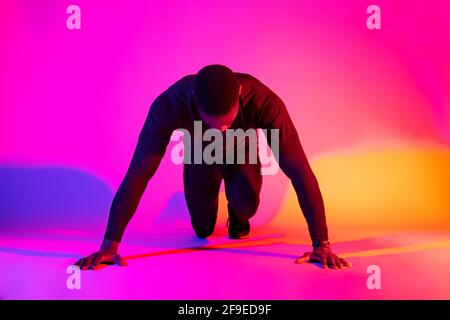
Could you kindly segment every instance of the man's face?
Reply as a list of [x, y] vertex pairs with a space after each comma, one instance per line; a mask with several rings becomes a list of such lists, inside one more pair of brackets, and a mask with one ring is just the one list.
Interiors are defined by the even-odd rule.
[[[222, 132], [229, 128], [233, 122], [237, 115], [239, 110], [239, 99], [236, 104], [233, 107], [227, 114], [219, 116], [214, 116], [208, 115], [199, 110], [199, 114], [202, 120], [205, 124], [211, 128], [214, 128], [219, 130]], [[241, 90], [241, 86], [239, 89], [239, 95], [240, 97]]]
[[239, 104], [236, 104], [229, 113], [219, 116], [214, 116], [208, 115], [199, 110], [199, 113], [202, 120], [208, 127], [217, 129], [221, 131], [222, 132], [230, 127], [237, 115], [239, 107]]

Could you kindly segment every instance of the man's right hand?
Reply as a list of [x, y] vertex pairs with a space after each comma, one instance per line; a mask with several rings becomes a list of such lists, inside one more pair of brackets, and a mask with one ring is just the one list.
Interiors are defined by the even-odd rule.
[[100, 251], [94, 253], [77, 261], [75, 264], [77, 266], [82, 270], [97, 270], [107, 265], [113, 265], [126, 266], [127, 264], [125, 260], [118, 254], [117, 255], [118, 242], [111, 241], [105, 239], [101, 247]]

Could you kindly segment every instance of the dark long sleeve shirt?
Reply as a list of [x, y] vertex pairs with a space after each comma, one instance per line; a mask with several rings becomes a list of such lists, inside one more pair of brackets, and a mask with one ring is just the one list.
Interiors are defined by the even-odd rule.
[[[131, 162], [124, 178], [112, 202], [105, 238], [114, 241], [121, 241], [125, 229], [135, 212], [147, 184], [157, 169], [168, 145], [173, 131], [177, 129], [184, 129], [193, 134], [194, 120], [201, 120], [196, 107], [192, 91], [196, 75], [188, 75], [179, 80], [157, 97], [151, 106], [140, 134]], [[290, 179], [296, 192], [300, 206], [307, 222], [310, 235], [312, 241], [328, 240], [328, 234], [323, 200], [316, 177], [311, 169], [295, 128], [284, 103], [273, 91], [251, 75], [240, 73], [235, 74], [242, 87], [239, 103], [239, 111], [232, 127], [241, 128], [245, 130], [250, 128], [273, 129], [279, 129], [279, 164], [281, 169]]]

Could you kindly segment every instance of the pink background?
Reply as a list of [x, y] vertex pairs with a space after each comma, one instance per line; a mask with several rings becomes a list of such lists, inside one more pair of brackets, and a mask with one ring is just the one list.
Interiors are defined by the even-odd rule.
[[[196, 72], [205, 65], [215, 63], [225, 64], [234, 70], [254, 75], [274, 90], [285, 102], [297, 127], [305, 150], [312, 160], [322, 156], [355, 149], [404, 145], [435, 144], [447, 148], [450, 142], [450, 29], [448, 17], [450, 4], [447, 0], [419, 1], [375, 1], [382, 10], [382, 30], [368, 30], [366, 26], [366, 9], [373, 1], [133, 1], [129, 2], [75, 1], [81, 8], [81, 30], [67, 30], [66, 23], [68, 1], [18, 1], [1, 1], [0, 14], [0, 165], [2, 169], [3, 229], [12, 230], [41, 227], [73, 229], [98, 227], [97, 234], [101, 237], [112, 197], [126, 171], [148, 108], [157, 95], [182, 76]], [[174, 166], [167, 155], [149, 186], [129, 230], [145, 229], [157, 222], [185, 223], [188, 217], [182, 193], [182, 166]], [[260, 209], [254, 220], [256, 225], [264, 224], [276, 214], [286, 193], [287, 179], [280, 175], [265, 178]]]
[[[420, 0], [238, 1], [109, 1], [3, 0], [0, 9], [0, 299], [96, 299], [101, 298], [218, 299], [410, 299], [449, 298], [450, 228], [450, 146], [450, 0]], [[203, 65], [221, 63], [236, 71], [250, 73], [272, 88], [286, 103], [323, 190], [333, 250], [354, 264], [352, 269], [333, 274], [311, 265], [297, 265], [292, 262], [311, 246], [293, 189], [282, 174], [264, 178], [260, 209], [252, 220], [251, 239], [234, 242], [226, 239], [224, 197], [221, 193], [219, 226], [213, 237], [205, 242], [195, 238], [190, 226], [182, 188], [182, 167], [172, 164], [167, 154], [148, 188], [120, 247], [130, 266], [83, 273], [81, 291], [66, 289], [66, 268], [79, 258], [98, 249], [105, 228], [109, 205], [127, 169], [148, 109], [157, 95], [186, 74], [196, 73]], [[366, 267], [375, 263], [382, 268], [383, 290], [368, 290]], [[66, 8], [73, 2], [81, 7], [81, 30], [66, 29]], [[366, 29], [366, 8], [373, 3], [381, 6], [381, 30]]]

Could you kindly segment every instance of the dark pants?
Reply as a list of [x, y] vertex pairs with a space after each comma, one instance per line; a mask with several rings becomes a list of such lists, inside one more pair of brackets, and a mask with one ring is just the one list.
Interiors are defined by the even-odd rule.
[[213, 233], [217, 218], [219, 191], [222, 179], [224, 180], [226, 197], [228, 201], [228, 209], [229, 215], [233, 215], [239, 219], [249, 219], [255, 214], [259, 204], [259, 198], [262, 182], [262, 177], [260, 173], [260, 164], [231, 165], [184, 164], [184, 184], [185, 196], [193, 228], [198, 237], [205, 238], [209, 236]]

